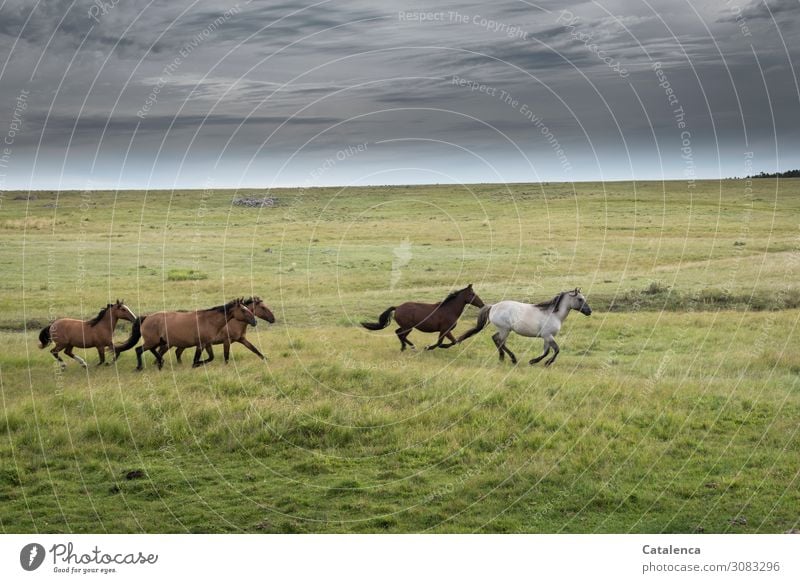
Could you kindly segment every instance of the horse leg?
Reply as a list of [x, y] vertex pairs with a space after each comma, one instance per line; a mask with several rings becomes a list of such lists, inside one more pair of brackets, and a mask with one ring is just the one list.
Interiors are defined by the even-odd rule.
[[447, 345], [442, 345], [442, 348], [448, 348], [457, 344], [457, 340], [453, 335], [451, 330], [446, 333], [446, 337], [450, 340], [451, 344]]
[[87, 369], [87, 364], [81, 357], [74, 354], [73, 353], [73, 348], [72, 346], [68, 346], [64, 351], [67, 356], [69, 356], [75, 360], [82, 366]]
[[185, 349], [181, 347], [177, 347], [176, 350], [175, 354], [177, 362], [179, 363], [183, 362], [181, 360], [181, 356], [183, 352]]
[[143, 346], [138, 346], [135, 348], [137, 360], [137, 366], [136, 370], [142, 371], [143, 367], [143, 363], [142, 354], [144, 350]]
[[395, 332], [399, 339], [401, 343], [401, 351], [405, 350], [407, 345], [414, 349], [416, 348], [413, 343], [409, 341], [407, 337], [410, 333], [411, 329], [406, 329], [400, 326]]
[[167, 343], [161, 338], [157, 345], [150, 348], [150, 352], [155, 356], [157, 365], [160, 371], [163, 367], [164, 361], [163, 356], [167, 351], [169, 349]]
[[213, 361], [214, 357], [212, 346], [210, 343], [205, 348], [208, 355], [207, 359], [199, 361], [199, 357], [202, 352], [202, 346], [196, 349], [195, 359], [195, 363], [193, 363], [193, 367], [196, 367], [207, 364]]
[[98, 366], [103, 365], [105, 362], [105, 351], [106, 347], [104, 346], [98, 346], [97, 349], [99, 357], [99, 361], [97, 365]]
[[59, 354], [59, 353], [63, 348], [63, 346], [57, 345], [51, 350], [50, 351], [51, 353], [55, 359], [59, 362], [62, 369], [66, 368], [66, 363], [62, 360]]
[[[224, 363], [228, 365], [230, 354], [230, 348], [231, 344], [230, 341], [223, 341], [223, 351]], [[263, 358], [263, 357], [255, 348], [250, 345], [250, 349]], [[243, 345], [246, 340], [242, 341]]]
[[200, 366], [201, 362], [200, 361], [200, 357], [202, 354], [202, 346], [197, 346], [195, 349], [195, 353], [193, 359], [192, 368], [196, 368], [196, 367]]
[[554, 354], [550, 359], [545, 362], [545, 366], [549, 366], [553, 364], [557, 357], [560, 351], [559, 347], [555, 341], [551, 336], [550, 338], [550, 343], [554, 350]]
[[163, 354], [158, 351], [154, 345], [150, 350], [156, 358], [156, 363], [158, 366], [158, 370], [161, 370], [164, 366], [164, 361]]
[[[267, 358], [251, 343], [245, 338], [243, 338], [238, 341], [241, 343], [262, 359], [267, 361]], [[227, 363], [227, 356], [226, 361]]]
[[503, 361], [503, 353], [507, 353], [510, 358], [513, 365], [517, 363], [517, 359], [514, 353], [506, 346], [506, 342], [508, 337], [510, 333], [510, 330], [501, 330], [493, 336], [493, 340], [494, 340], [500, 354], [500, 360]]
[[500, 336], [499, 331], [492, 336], [492, 340], [493, 340], [499, 353], [499, 359], [502, 363], [505, 357], [505, 353], [501, 346], [500, 340]]
[[536, 364], [546, 357], [550, 352], [550, 339], [544, 339], [544, 352], [538, 357], [534, 358], [529, 361], [529, 364], [532, 365]]
[[440, 332], [437, 341], [433, 344], [424, 348], [426, 349], [424, 350], [428, 351], [432, 350], [438, 347], [442, 347], [442, 342], [444, 338], [446, 333], [444, 332]]

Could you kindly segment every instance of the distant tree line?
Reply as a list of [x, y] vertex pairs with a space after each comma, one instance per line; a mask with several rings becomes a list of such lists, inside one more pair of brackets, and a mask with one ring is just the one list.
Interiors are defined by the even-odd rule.
[[800, 177], [800, 169], [788, 170], [790, 171], [772, 173], [760, 172], [759, 174], [751, 176], [747, 176], [746, 178], [796, 178]]

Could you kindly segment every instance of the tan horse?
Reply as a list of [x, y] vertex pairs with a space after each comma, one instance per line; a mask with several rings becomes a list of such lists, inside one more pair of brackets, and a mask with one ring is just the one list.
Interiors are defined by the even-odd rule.
[[[266, 357], [251, 343], [246, 338], [246, 332], [249, 324], [234, 319], [230, 321], [226, 325], [212, 342], [212, 344], [224, 344], [224, 360], [227, 365], [229, 360], [230, 350], [231, 343], [238, 342], [244, 345], [260, 358], [266, 361]], [[275, 323], [275, 318], [273, 314], [260, 297], [255, 296], [247, 299], [243, 302], [257, 318], [264, 320], [269, 323]], [[176, 350], [176, 360], [181, 363], [181, 355], [185, 348], [179, 347]]]
[[73, 348], [97, 348], [100, 360], [98, 364], [105, 364], [105, 352], [107, 348], [114, 350], [113, 333], [119, 319], [124, 319], [132, 322], [136, 322], [136, 317], [130, 309], [122, 301], [118, 300], [113, 304], [109, 304], [99, 312], [97, 316], [87, 321], [68, 318], [57, 319], [51, 324], [43, 328], [39, 333], [40, 348], [44, 349], [51, 341], [56, 345], [50, 352], [63, 368], [67, 366], [58, 353], [62, 351], [85, 367], [87, 363], [80, 357], [73, 353]]
[[[141, 317], [134, 324], [131, 336], [123, 345], [116, 348], [117, 354], [130, 349], [138, 342], [139, 338], [143, 338], [143, 344], [136, 348], [137, 362], [137, 370], [143, 370], [142, 353], [148, 349], [154, 354], [159, 369], [163, 368], [163, 355], [172, 347], [196, 347], [193, 368], [213, 361], [212, 342], [229, 321], [236, 320], [255, 326], [256, 322], [254, 315], [243, 303], [242, 299], [236, 299], [226, 304], [207, 309], [188, 312], [160, 312]], [[210, 357], [200, 362], [200, 355], [204, 348]]]

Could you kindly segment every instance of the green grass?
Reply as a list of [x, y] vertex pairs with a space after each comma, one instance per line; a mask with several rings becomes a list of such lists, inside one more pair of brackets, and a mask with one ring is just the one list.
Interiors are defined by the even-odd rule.
[[[232, 207], [232, 199], [256, 192], [39, 193], [36, 201], [0, 199], [0, 343], [0, 531], [17, 532], [781, 532], [798, 527], [800, 516], [800, 357], [797, 327], [800, 312], [799, 180], [757, 180], [749, 193], [744, 181], [701, 182], [690, 192], [683, 183], [503, 185], [393, 187], [272, 192], [282, 204], [262, 209]], [[174, 362], [136, 374], [133, 353], [124, 353], [116, 366], [57, 370], [49, 353], [37, 349], [37, 332], [53, 315], [89, 318], [110, 299], [123, 298], [136, 313], [212, 306], [230, 297], [261, 295], [279, 319], [272, 327], [263, 322], [247, 336], [270, 358], [264, 364], [239, 345], [228, 367], [219, 359], [200, 371]], [[580, 286], [596, 313], [589, 318], [573, 313], [558, 338], [563, 353], [551, 369], [499, 363], [488, 332], [449, 350], [400, 353], [392, 329], [370, 333], [356, 324], [406, 299], [435, 301], [471, 281], [485, 302], [547, 299], [561, 289]], [[523, 363], [541, 351], [541, 343], [512, 336], [510, 345]], [[473, 324], [477, 310], [468, 308], [457, 332]], [[411, 339], [421, 347], [434, 339], [415, 331]], [[117, 331], [120, 340], [131, 330], [126, 322]]]
[[198, 271], [190, 269], [170, 269], [167, 274], [167, 281], [196, 281], [208, 279], [208, 274]]

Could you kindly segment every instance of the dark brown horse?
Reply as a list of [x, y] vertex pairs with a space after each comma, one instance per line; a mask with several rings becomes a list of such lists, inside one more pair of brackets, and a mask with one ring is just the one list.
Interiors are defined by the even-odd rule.
[[105, 349], [114, 349], [113, 340], [113, 333], [119, 318], [134, 322], [136, 317], [130, 309], [121, 301], [117, 299], [116, 303], [110, 303], [93, 318], [87, 321], [68, 318], [57, 319], [51, 324], [43, 328], [39, 333], [40, 348], [44, 349], [51, 341], [56, 345], [50, 352], [62, 367], [66, 366], [63, 360], [59, 357], [59, 352], [63, 350], [66, 355], [74, 359], [83, 366], [87, 366], [86, 362], [80, 357], [73, 353], [73, 348], [97, 348], [100, 360], [98, 364], [105, 364]]
[[[224, 360], [227, 365], [229, 359], [231, 343], [238, 342], [244, 345], [260, 358], [266, 361], [266, 357], [251, 343], [247, 340], [246, 335], [248, 324], [235, 319], [228, 322], [227, 324], [213, 340], [211, 344], [223, 344], [224, 350]], [[273, 314], [260, 297], [255, 296], [243, 301], [244, 305], [257, 317], [269, 323], [275, 323], [275, 318]], [[176, 350], [176, 360], [181, 363], [181, 355], [185, 348], [179, 346]]]
[[[195, 347], [193, 367], [204, 365], [213, 360], [212, 342], [229, 321], [235, 319], [256, 326], [256, 319], [239, 298], [226, 304], [207, 309], [188, 312], [160, 312], [138, 318], [134, 324], [131, 336], [123, 345], [116, 348], [117, 355], [135, 346], [139, 339], [143, 337], [143, 345], [136, 348], [137, 362], [137, 371], [143, 368], [142, 355], [145, 350], [150, 350], [155, 357], [159, 369], [163, 367], [163, 354], [172, 347]], [[207, 351], [209, 358], [200, 362], [200, 356], [203, 349]]]
[[[431, 303], [407, 302], [395, 307], [391, 307], [381, 314], [377, 323], [362, 322], [362, 326], [370, 330], [380, 330], [385, 328], [389, 325], [393, 310], [395, 320], [400, 326], [395, 332], [401, 343], [401, 351], [405, 350], [407, 345], [414, 349], [414, 344], [406, 338], [414, 328], [427, 333], [439, 332], [438, 342], [426, 347], [428, 351], [438, 347], [448, 348], [456, 344], [456, 340], [451, 333], [468, 303], [481, 309], [485, 304], [473, 290], [471, 284], [466, 287], [450, 294], [440, 303]], [[442, 344], [444, 338], [450, 339], [450, 344]]]

